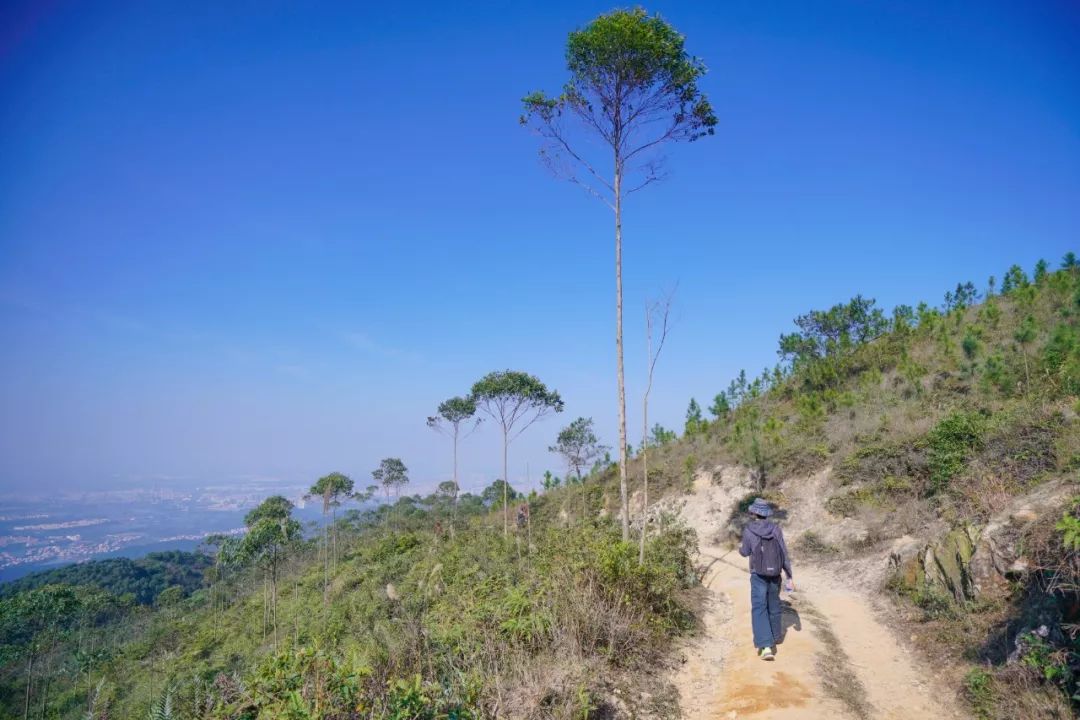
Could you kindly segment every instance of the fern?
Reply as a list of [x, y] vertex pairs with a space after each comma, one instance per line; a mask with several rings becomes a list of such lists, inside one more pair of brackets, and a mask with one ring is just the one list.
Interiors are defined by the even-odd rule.
[[165, 690], [164, 694], [156, 703], [152, 703], [148, 713], [148, 720], [178, 720], [173, 709], [173, 697], [174, 689], [170, 687]]
[[[1073, 552], [1080, 551], [1080, 518], [1078, 518], [1071, 512], [1067, 511], [1056, 525], [1055, 529], [1062, 533], [1062, 543], [1065, 548]], [[1080, 507], [1080, 498], [1073, 504]]]

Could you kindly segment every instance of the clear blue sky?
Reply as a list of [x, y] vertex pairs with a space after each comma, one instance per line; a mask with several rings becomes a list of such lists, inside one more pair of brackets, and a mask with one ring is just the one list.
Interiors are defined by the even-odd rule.
[[[364, 481], [382, 456], [402, 456], [422, 489], [449, 475], [449, 444], [423, 425], [437, 404], [493, 368], [528, 369], [563, 393], [567, 413], [534, 426], [512, 449], [512, 481], [562, 467], [545, 449], [560, 426], [577, 415], [593, 416], [609, 444], [615, 437], [612, 222], [609, 211], [538, 164], [535, 139], [516, 124], [524, 92], [562, 86], [565, 33], [611, 7], [608, 3], [556, 2], [456, 6], [445, 3], [144, 3], [15, 1], [0, 12], [0, 489], [38, 489], [267, 477], [300, 482], [339, 468]], [[900, 302], [937, 301], [959, 281], [976, 281], [1080, 247], [1080, 9], [1072, 2], [793, 2], [653, 3], [711, 69], [703, 84], [721, 120], [715, 137], [670, 151], [670, 180], [633, 197], [626, 214], [627, 346], [632, 435], [639, 436], [644, 300], [678, 281], [677, 322], [658, 373], [653, 416], [668, 426], [679, 426], [690, 395], [706, 403], [742, 366], [756, 371], [775, 362], [776, 339], [796, 314], [864, 292], [888, 308]], [[476, 489], [500, 468], [496, 432], [488, 427], [463, 445], [463, 486]]]

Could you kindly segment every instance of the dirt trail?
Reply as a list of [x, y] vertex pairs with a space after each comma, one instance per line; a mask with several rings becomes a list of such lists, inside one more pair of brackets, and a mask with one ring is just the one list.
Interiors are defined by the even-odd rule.
[[701, 561], [707, 568], [703, 582], [710, 592], [703, 633], [685, 649], [686, 662], [678, 669], [674, 681], [680, 693], [683, 717], [689, 720], [719, 720], [750, 718], [774, 720], [804, 720], [834, 718], [901, 720], [964, 718], [951, 701], [952, 693], [937, 689], [930, 675], [877, 619], [870, 599], [823, 570], [795, 561], [796, 593], [783, 593], [785, 637], [774, 662], [758, 660], [751, 641], [749, 584], [746, 560], [738, 555], [737, 548], [716, 546], [710, 542], [738, 499], [749, 490], [737, 477], [724, 478], [720, 486], [711, 484], [711, 476], [702, 474], [680, 514], [699, 533]]

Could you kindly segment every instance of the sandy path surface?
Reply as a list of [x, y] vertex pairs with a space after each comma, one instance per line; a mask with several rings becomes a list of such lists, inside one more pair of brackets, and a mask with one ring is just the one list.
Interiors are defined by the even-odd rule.
[[785, 638], [773, 663], [758, 659], [751, 640], [749, 580], [746, 559], [739, 556], [737, 549], [709, 544], [709, 540], [746, 488], [737, 481], [712, 486], [709, 476], [702, 476], [681, 512], [701, 538], [700, 563], [708, 568], [702, 581], [710, 593], [702, 634], [684, 649], [686, 660], [673, 679], [680, 693], [683, 716], [689, 720], [749, 718], [784, 720], [843, 718], [909, 720], [968, 717], [955, 708], [951, 693], [937, 691], [931, 676], [878, 619], [870, 599], [818, 568], [795, 563], [796, 593], [783, 593]]

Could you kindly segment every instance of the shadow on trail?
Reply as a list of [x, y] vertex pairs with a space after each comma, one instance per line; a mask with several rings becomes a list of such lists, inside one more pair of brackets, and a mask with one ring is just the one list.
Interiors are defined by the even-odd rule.
[[782, 627], [780, 637], [775, 639], [778, 644], [782, 644], [787, 635], [788, 630], [792, 629], [799, 633], [802, 629], [801, 618], [796, 608], [789, 601], [781, 599]]

